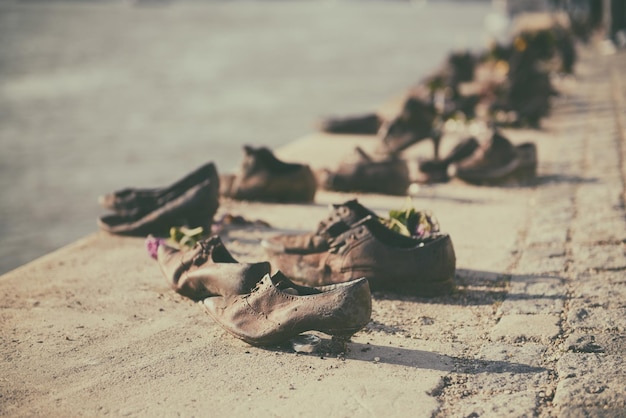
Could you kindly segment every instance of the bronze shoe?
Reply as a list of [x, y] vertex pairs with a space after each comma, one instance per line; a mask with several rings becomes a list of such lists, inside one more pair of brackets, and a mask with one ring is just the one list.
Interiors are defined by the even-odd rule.
[[344, 282], [363, 277], [369, 278], [371, 291], [386, 290], [418, 296], [433, 296], [448, 293], [453, 291], [456, 262], [454, 249], [449, 234], [440, 234], [424, 239], [408, 237], [391, 230], [378, 221], [376, 217], [368, 216], [352, 226], [352, 228], [330, 240], [328, 251], [304, 254], [293, 254], [268, 250], [269, 259], [273, 267], [282, 271], [297, 282], [309, 286], [318, 286]]
[[211, 297], [204, 300], [204, 306], [213, 319], [232, 335], [243, 340], [252, 345], [267, 345], [278, 344], [303, 332], [315, 330], [337, 337], [348, 338], [365, 326], [371, 319], [372, 302], [368, 281], [363, 278], [345, 283], [317, 288], [313, 288], [296, 285], [279, 271], [273, 276], [266, 274], [250, 294], [227, 297]]
[[470, 137], [461, 141], [449, 152], [447, 156], [442, 159], [436, 159], [421, 161], [419, 163], [419, 174], [415, 181], [422, 183], [432, 183], [449, 181], [448, 168], [453, 163], [459, 162], [471, 156], [479, 147], [478, 141], [474, 137]]
[[535, 177], [537, 168], [537, 150], [535, 144], [529, 142], [515, 146], [507, 139], [496, 131], [489, 142], [483, 147], [478, 149], [469, 157], [459, 162], [456, 166], [456, 176], [469, 183], [480, 184], [496, 184], [511, 180], [531, 180]]
[[157, 254], [157, 260], [162, 272], [174, 290], [178, 293], [194, 300], [199, 300], [212, 296], [228, 296], [248, 293], [264, 275], [270, 272], [270, 264], [266, 262], [254, 263], [250, 264], [237, 262], [223, 244], [219, 236], [214, 236], [206, 240], [198, 242], [190, 251], [181, 251], [165, 245], [160, 245]]
[[376, 193], [394, 195], [405, 195], [410, 184], [409, 171], [406, 161], [395, 155], [385, 155], [383, 159], [374, 159], [359, 147], [355, 147], [355, 159], [342, 162], [336, 170], [323, 170], [318, 173], [318, 182], [321, 187], [327, 190], [343, 192], [353, 192]]
[[219, 184], [210, 179], [208, 179], [198, 184], [193, 186], [174, 198], [156, 206], [150, 206], [141, 211], [130, 214], [111, 214], [102, 216], [98, 220], [98, 225], [102, 230], [115, 234], [123, 235], [146, 236], [150, 234], [157, 236], [164, 236], [168, 235], [170, 228], [184, 226], [192, 228], [199, 227], [209, 230], [213, 222], [213, 218], [219, 206]]
[[289, 163], [279, 160], [268, 148], [262, 147], [256, 148], [249, 146], [244, 146], [245, 155], [238, 174], [229, 176], [222, 176], [221, 180], [223, 184], [220, 190], [221, 195], [227, 197], [238, 200], [263, 201], [287, 203], [312, 202], [316, 193], [317, 185], [315, 177], [310, 167], [306, 164], [294, 163]]
[[378, 115], [374, 113], [360, 115], [343, 117], [331, 117], [326, 119], [321, 123], [320, 128], [324, 132], [340, 134], [346, 134], [365, 135], [369, 134], [374, 135], [378, 132], [383, 122], [382, 118]]
[[329, 250], [329, 244], [331, 239], [348, 230], [358, 221], [368, 216], [376, 216], [376, 214], [359, 203], [355, 198], [342, 204], [332, 204], [329, 216], [325, 219], [319, 222], [318, 227], [316, 231], [302, 234], [278, 235], [261, 241], [261, 245], [272, 252], [279, 252], [293, 254], [307, 254]]
[[166, 187], [146, 189], [134, 188], [127, 188], [110, 193], [99, 197], [98, 201], [105, 208], [114, 211], [120, 215], [130, 215], [149, 212], [180, 196], [192, 187], [209, 180], [219, 185], [219, 177], [214, 163], [210, 162], [201, 166], [174, 183]]

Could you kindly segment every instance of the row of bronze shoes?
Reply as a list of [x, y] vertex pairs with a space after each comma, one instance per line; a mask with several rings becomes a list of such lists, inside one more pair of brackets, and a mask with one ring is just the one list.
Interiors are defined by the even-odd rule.
[[[508, 44], [495, 44], [487, 50], [479, 53], [463, 52], [450, 54], [442, 66], [419, 82], [410, 90], [399, 114], [391, 118], [374, 113], [353, 116], [328, 118], [321, 123], [321, 131], [338, 134], [377, 135], [380, 139], [380, 145], [371, 156], [359, 148], [355, 149], [354, 157], [320, 176], [320, 186], [331, 190], [405, 194], [410, 183], [434, 183], [447, 181], [454, 177], [474, 184], [494, 184], [512, 182], [527, 185], [536, 175], [537, 153], [536, 144], [529, 142], [514, 146], [501, 133], [501, 127], [539, 127], [542, 119], [549, 114], [552, 97], [559, 95], [552, 82], [555, 75], [568, 75], [573, 73], [576, 60], [575, 35], [571, 29], [556, 21], [544, 29], [520, 30]], [[475, 138], [459, 142], [448, 155], [441, 157], [439, 151], [446, 124], [451, 121], [456, 122], [482, 121], [492, 128], [493, 136], [479, 145]], [[412, 176], [402, 153], [410, 147], [425, 140], [433, 141], [434, 159], [419, 161], [417, 175]]]
[[[514, 145], [501, 133], [496, 125], [504, 123], [536, 126], [549, 111], [549, 98], [557, 93], [550, 82], [552, 73], [572, 73], [576, 59], [573, 33], [560, 24], [545, 29], [519, 32], [508, 45], [497, 44], [484, 53], [453, 53], [440, 68], [420, 82], [410, 93], [399, 114], [389, 120], [374, 114], [353, 117], [328, 119], [321, 128], [334, 133], [370, 133], [380, 137], [380, 144], [372, 156], [357, 147], [354, 155], [335, 168], [313, 172], [308, 165], [281, 161], [267, 148], [246, 146], [240, 172], [235, 175], [218, 176], [214, 163], [208, 163], [169, 187], [149, 190], [126, 189], [101, 199], [102, 205], [116, 213], [100, 217], [99, 224], [102, 229], [115, 233], [143, 235], [154, 229], [166, 230], [172, 225], [181, 224], [180, 218], [194, 225], [205, 226], [206, 214], [217, 209], [219, 195], [235, 199], [283, 202], [313, 202], [317, 188], [346, 192], [366, 192], [405, 195], [411, 182], [429, 183], [447, 181], [453, 176], [471, 183], [490, 184], [513, 179], [525, 182], [537, 175], [537, 149], [533, 142]], [[441, 127], [447, 120], [457, 117], [472, 119], [486, 109], [494, 134], [481, 144], [473, 137], [459, 142], [448, 155], [440, 158], [439, 147], [443, 133]], [[423, 140], [432, 140], [434, 147], [434, 159], [419, 162], [418, 176], [411, 177], [403, 152]]]
[[[219, 175], [214, 162], [206, 163], [169, 186], [149, 189], [128, 188], [99, 197], [100, 204], [114, 213], [101, 216], [97, 221], [101, 229], [115, 234], [145, 236], [149, 234], [166, 235], [171, 227], [184, 225], [209, 229], [212, 218], [219, 206], [220, 197], [243, 200], [289, 203], [313, 203], [318, 187], [343, 192], [363, 192], [405, 195], [412, 181], [406, 161], [397, 156], [377, 161], [358, 148], [357, 159], [342, 164], [336, 172], [325, 170], [316, 173], [306, 164], [282, 162], [268, 148], [244, 146], [245, 155], [238, 174]], [[454, 170], [455, 176], [473, 183], [498, 182], [511, 177], [531, 179], [535, 176], [537, 168], [537, 152], [535, 144], [530, 142], [514, 145], [496, 130], [489, 141], [482, 145], [473, 137], [462, 140], [442, 159], [421, 161], [419, 166], [420, 180], [429, 183], [447, 181]]]
[[[173, 227], [202, 227], [203, 231], [211, 231], [221, 198], [292, 203], [313, 202], [318, 188], [339, 191], [382, 193], [404, 195], [413, 181], [429, 183], [447, 181], [452, 175], [471, 183], [490, 184], [509, 178], [533, 178], [537, 167], [537, 151], [534, 143], [512, 144], [498, 129], [496, 122], [536, 126], [549, 109], [549, 99], [554, 93], [545, 63], [558, 56], [562, 71], [571, 71], [576, 56], [568, 33], [560, 29], [519, 35], [509, 46], [496, 46], [481, 58], [468, 54], [453, 54], [444, 67], [413, 89], [396, 118], [387, 121], [375, 114], [326, 120], [323, 130], [337, 133], [370, 133], [380, 136], [379, 148], [371, 156], [358, 147], [353, 159], [332, 170], [314, 172], [308, 165], [281, 161], [267, 148], [246, 146], [239, 173], [219, 176], [214, 163], [205, 164], [169, 186], [150, 189], [128, 188], [99, 197], [100, 204], [113, 213], [98, 218], [100, 228], [113, 234], [166, 237]], [[353, 200], [333, 206], [327, 219], [320, 221], [317, 231], [298, 235], [280, 235], [261, 242], [268, 259], [258, 263], [238, 263], [216, 234], [201, 241], [185, 252], [161, 242], [156, 257], [160, 268], [174, 290], [187, 297], [201, 301], [210, 315], [231, 334], [253, 345], [277, 344], [306, 331], [315, 330], [337, 337], [348, 337], [364, 327], [371, 320], [371, 291], [391, 291], [406, 295], [433, 296], [449, 293], [454, 287], [456, 259], [450, 236], [435, 229], [431, 234], [401, 234], [386, 226], [374, 212]], [[439, 147], [443, 133], [441, 127], [446, 119], [460, 116], [470, 119], [480, 113], [486, 109], [493, 123], [491, 137], [481, 143], [473, 136], [459, 141], [448, 154], [440, 158]], [[407, 163], [402, 156], [404, 151], [425, 139], [433, 140], [435, 158], [419, 162], [419, 178], [410, 178]]]
[[[447, 294], [453, 290], [456, 261], [453, 245], [449, 235], [439, 231], [438, 226], [427, 233], [418, 232], [417, 225], [412, 225], [413, 235], [404, 235], [389, 228], [378, 216], [355, 199], [332, 206], [328, 217], [320, 221], [316, 231], [293, 235], [282, 234], [263, 240], [260, 245], [266, 250], [267, 261], [255, 263], [239, 263], [226, 248], [217, 234], [201, 240], [191, 249], [181, 250], [160, 239], [155, 257], [164, 275], [174, 290], [183, 296], [202, 302], [210, 316], [231, 334], [253, 345], [279, 344], [305, 331], [316, 330], [344, 341], [365, 326], [371, 319], [371, 291], [388, 291], [406, 295], [427, 297]], [[162, 217], [142, 225], [141, 234], [161, 234], [174, 225], [210, 227], [218, 205], [217, 187], [206, 188], [206, 179], [193, 185], [192, 177], [208, 172], [218, 178], [210, 163], [168, 187], [160, 189], [126, 189], [101, 197], [100, 202], [123, 213], [160, 213]], [[165, 217], [168, 209], [176, 206], [180, 200], [195, 202], [187, 214], [181, 207]], [[198, 186], [204, 190], [204, 198], [195, 200]], [[150, 212], [150, 208], [158, 204], [162, 205], [160, 209]]]

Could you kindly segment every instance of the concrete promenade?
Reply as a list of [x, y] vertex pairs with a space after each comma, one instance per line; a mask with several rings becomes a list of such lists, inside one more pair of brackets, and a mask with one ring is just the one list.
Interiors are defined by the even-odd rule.
[[[0, 277], [0, 351], [0, 416], [123, 416], [484, 417], [626, 417], [626, 215], [624, 207], [626, 176], [626, 52], [606, 56], [585, 46], [575, 81], [569, 80], [541, 130], [505, 130], [513, 143], [535, 141], [540, 156], [537, 183], [527, 187], [479, 187], [456, 181], [422, 188], [412, 201], [417, 208], [432, 210], [453, 240], [457, 256], [458, 291], [450, 296], [428, 299], [385, 293], [374, 293], [372, 322], [354, 337], [345, 356], [298, 355], [286, 347], [255, 348], [231, 337], [209, 318], [200, 307], [171, 291], [145, 250], [143, 240], [96, 233]], [[260, 261], [264, 256], [258, 240], [279, 232], [310, 230], [327, 214], [327, 205], [354, 198], [381, 214], [404, 205], [407, 198], [319, 192], [314, 205], [279, 205], [223, 201], [219, 211], [267, 221], [273, 228], [227, 229], [222, 234], [227, 246], [240, 261]], [[280, 157], [308, 162], [315, 167], [333, 166], [358, 144], [366, 148], [376, 145], [376, 138], [312, 134], [277, 150]], [[418, 144], [409, 156], [431, 156], [431, 144]], [[453, 135], [443, 139], [443, 152], [455, 144]]]

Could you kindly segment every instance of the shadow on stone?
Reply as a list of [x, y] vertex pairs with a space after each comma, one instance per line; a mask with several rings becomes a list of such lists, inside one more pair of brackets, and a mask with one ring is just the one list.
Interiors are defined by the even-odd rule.
[[538, 176], [535, 181], [535, 185], [542, 185], [552, 183], [584, 184], [597, 183], [598, 179], [596, 178], [585, 178], [577, 176], [573, 176], [560, 174], [553, 174], [551, 175], [546, 175]]
[[[428, 351], [388, 346], [350, 342], [347, 346], [347, 353], [332, 353], [329, 349], [331, 340], [323, 337], [321, 348], [317, 353], [301, 354], [326, 358], [335, 357], [352, 361], [356, 360], [360, 361], [416, 368], [416, 369], [435, 370], [449, 372], [455, 371], [458, 367], [462, 368], [463, 372], [469, 374], [492, 373], [544, 373], [547, 369], [514, 362], [485, 360], [476, 360], [453, 356], [449, 356]], [[272, 349], [278, 351], [289, 352], [293, 350], [284, 345]]]

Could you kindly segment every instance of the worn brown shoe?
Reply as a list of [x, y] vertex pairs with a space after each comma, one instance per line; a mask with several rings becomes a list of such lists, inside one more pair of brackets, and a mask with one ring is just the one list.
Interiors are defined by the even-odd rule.
[[508, 139], [495, 131], [490, 142], [485, 146], [476, 150], [474, 154], [456, 165], [456, 176], [469, 183], [482, 184], [496, 184], [511, 180], [516, 181], [526, 181], [531, 180], [536, 176], [537, 164], [537, 152], [536, 145], [529, 142], [514, 146]]
[[342, 204], [332, 204], [330, 212], [328, 217], [319, 222], [317, 231], [300, 234], [293, 234], [289, 235], [285, 234], [275, 236], [261, 241], [261, 245], [268, 250], [273, 252], [293, 254], [307, 254], [329, 250], [331, 240], [335, 237], [351, 228], [353, 224], [368, 216], [376, 216], [376, 214], [362, 205], [355, 198]]
[[514, 146], [508, 139], [495, 131], [490, 141], [483, 147], [476, 150], [473, 155], [457, 164], [456, 167], [456, 176], [470, 183], [476, 183], [496, 181], [507, 176], [513, 172], [519, 167], [520, 161]]
[[296, 163], [287, 163], [280, 160], [266, 147], [255, 148], [250, 146], [244, 146], [245, 155], [240, 167], [240, 172], [230, 179], [223, 178], [225, 184], [220, 191], [223, 196], [239, 200], [266, 201], [286, 203], [313, 202], [317, 187], [315, 176], [308, 165]]
[[473, 137], [460, 141], [442, 160], [436, 159], [420, 161], [418, 165], [418, 177], [414, 180], [419, 183], [431, 183], [444, 182], [449, 180], [448, 169], [451, 164], [462, 161], [472, 155], [479, 147], [479, 142]]
[[99, 197], [98, 202], [105, 208], [114, 211], [120, 215], [132, 216], [141, 213], [147, 213], [165, 205], [168, 202], [178, 197], [194, 186], [209, 180], [219, 185], [219, 177], [214, 163], [210, 162], [203, 165], [185, 176], [181, 179], [167, 187], [147, 189], [133, 188], [128, 188], [116, 191]]
[[300, 254], [268, 250], [268, 255], [272, 266], [282, 271], [297, 282], [309, 286], [318, 286], [344, 282], [361, 277], [368, 277], [372, 291], [385, 290], [420, 296], [432, 296], [447, 293], [453, 290], [456, 262], [455, 254], [451, 238], [446, 234], [435, 235], [424, 240], [410, 237], [394, 232], [379, 222], [376, 217], [368, 216], [356, 223], [348, 230], [330, 240], [328, 251]]
[[383, 122], [382, 118], [374, 113], [361, 115], [344, 117], [333, 117], [325, 119], [320, 125], [320, 129], [325, 132], [341, 134], [359, 134], [364, 135], [369, 134], [373, 135], [377, 134]]
[[176, 292], [194, 300], [200, 300], [210, 296], [228, 296], [248, 293], [264, 275], [270, 273], [270, 266], [269, 262], [263, 262], [250, 264], [237, 262], [228, 251], [217, 235], [199, 242], [190, 251], [183, 251], [164, 245], [159, 246], [157, 254], [157, 260], [162, 273]]
[[393, 155], [387, 156], [381, 160], [375, 160], [357, 146], [355, 157], [352, 161], [344, 161], [335, 171], [327, 170], [318, 173], [318, 182], [323, 189], [344, 192], [354, 192], [375, 193], [395, 195], [405, 195], [410, 184], [408, 167], [405, 161]]
[[250, 294], [230, 297], [211, 297], [204, 300], [204, 305], [210, 316], [228, 332], [252, 345], [271, 345], [281, 343], [303, 332], [314, 330], [338, 337], [348, 338], [361, 329], [370, 321], [372, 305], [368, 281], [363, 278], [345, 283], [317, 288], [313, 288], [296, 285], [278, 271], [274, 276], [265, 275], [256, 288]]
[[151, 207], [146, 211], [137, 212], [129, 215], [113, 214], [103, 216], [98, 219], [98, 226], [103, 230], [115, 234], [125, 235], [144, 236], [151, 234], [157, 236], [164, 236], [168, 235], [170, 228], [184, 226], [192, 228], [203, 227], [206, 231], [210, 230], [214, 216], [219, 206], [219, 184], [211, 179], [193, 186], [175, 198], [167, 201], [159, 206]]

